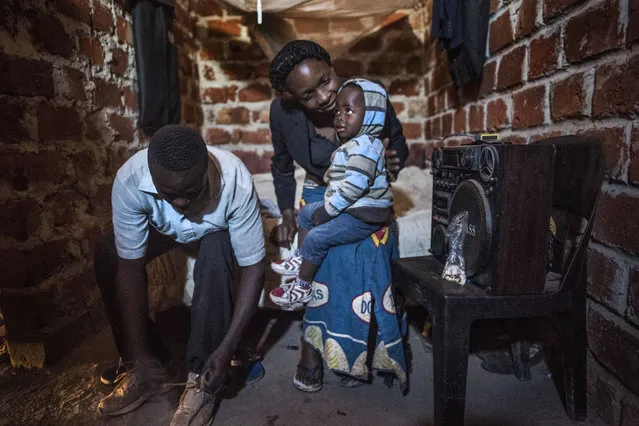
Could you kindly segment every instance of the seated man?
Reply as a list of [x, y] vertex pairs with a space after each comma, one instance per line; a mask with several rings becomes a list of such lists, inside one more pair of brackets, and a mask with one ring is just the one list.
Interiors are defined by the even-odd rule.
[[[113, 231], [99, 242], [94, 253], [95, 272], [118, 350], [125, 368], [114, 391], [100, 402], [99, 409], [103, 415], [120, 415], [134, 410], [151, 398], [170, 390], [165, 372], [160, 361], [163, 357], [163, 346], [148, 314], [146, 263], [174, 247], [189, 245], [197, 248], [191, 315], [191, 330], [187, 345], [188, 381], [172, 424], [202, 424], [211, 420], [214, 409], [214, 397], [226, 380], [231, 361], [241, 337], [255, 310], [264, 280], [264, 239], [258, 201], [251, 175], [242, 162], [230, 152], [206, 146], [201, 136], [190, 128], [171, 125], [159, 129], [153, 136], [148, 147], [132, 156], [118, 171], [112, 189]], [[241, 274], [233, 310], [231, 295], [232, 272], [236, 263]]]

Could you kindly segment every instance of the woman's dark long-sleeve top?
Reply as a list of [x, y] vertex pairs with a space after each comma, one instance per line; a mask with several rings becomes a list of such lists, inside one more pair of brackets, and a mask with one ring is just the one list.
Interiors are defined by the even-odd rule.
[[[294, 176], [294, 162], [298, 163], [306, 172], [321, 182], [330, 164], [331, 153], [340, 145], [336, 142], [317, 134], [314, 127], [300, 108], [285, 108], [277, 97], [271, 104], [270, 113], [270, 126], [274, 151], [271, 168], [278, 205], [281, 211], [294, 208], [295, 202], [296, 182]], [[387, 116], [385, 126], [380, 138], [390, 138], [389, 150], [395, 150], [400, 161], [400, 170], [403, 168], [408, 154], [408, 147], [402, 131], [402, 127], [390, 102], [388, 102]]]

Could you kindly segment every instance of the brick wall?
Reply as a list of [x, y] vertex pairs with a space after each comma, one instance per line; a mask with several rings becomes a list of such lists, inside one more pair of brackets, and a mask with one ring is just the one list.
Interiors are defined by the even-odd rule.
[[[232, 14], [212, 2], [200, 1], [192, 5], [198, 20], [196, 26], [197, 43], [200, 47], [198, 65], [200, 80], [200, 96], [203, 113], [202, 133], [207, 143], [231, 150], [241, 158], [253, 173], [269, 172], [272, 149], [268, 120], [269, 108], [273, 95], [268, 78], [268, 60], [250, 33], [245, 18]], [[428, 12], [421, 10], [404, 19], [400, 19], [358, 42], [345, 54], [333, 59], [338, 74], [345, 77], [356, 75], [377, 78], [386, 84], [411, 147], [410, 164], [424, 165], [423, 118], [426, 114], [423, 57], [423, 38]], [[289, 21], [300, 38], [307, 38], [326, 45], [335, 44], [354, 33], [366, 30], [364, 23], [356, 21], [322, 20], [302, 20]]]
[[435, 146], [458, 144], [466, 139], [457, 134], [485, 130], [497, 131], [505, 138], [518, 143], [529, 143], [542, 137], [566, 134], [598, 135], [605, 141], [606, 177], [588, 258], [589, 328], [589, 400], [599, 415], [612, 424], [635, 424], [639, 415], [639, 253], [639, 157], [639, 45], [639, 2], [634, 0], [526, 0], [520, 1], [492, 0], [487, 60], [481, 84], [454, 92], [448, 76], [445, 56], [438, 53], [432, 40], [426, 47], [427, 62], [424, 83], [429, 89], [426, 94], [427, 118], [424, 122], [427, 159]]
[[[76, 0], [44, 1], [8, 0], [0, 4], [0, 210], [4, 211], [0, 225], [0, 306], [13, 341], [28, 340], [46, 344], [48, 358], [54, 359], [101, 320], [101, 306], [91, 267], [92, 244], [110, 220], [110, 192], [114, 174], [123, 162], [147, 142], [136, 129], [137, 111], [133, 43], [130, 14], [125, 10], [124, 0]], [[178, 23], [174, 31], [180, 52], [184, 121], [196, 124], [193, 92], [197, 95], [193, 45], [183, 42], [194, 38], [188, 16], [178, 13]]]

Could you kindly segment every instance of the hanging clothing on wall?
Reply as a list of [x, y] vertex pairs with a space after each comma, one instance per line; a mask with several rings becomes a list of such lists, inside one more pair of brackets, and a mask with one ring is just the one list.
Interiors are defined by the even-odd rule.
[[138, 125], [149, 137], [162, 126], [170, 124], [178, 124], [180, 120], [180, 92], [178, 74], [178, 56], [176, 47], [169, 39], [169, 33], [174, 17], [174, 11], [171, 0], [139, 0], [134, 3], [132, 11], [135, 52], [135, 63], [137, 76], [138, 94], [138, 106], [139, 112]]
[[490, 0], [433, 0], [432, 36], [438, 39], [448, 54], [449, 71], [455, 88], [460, 87], [472, 81], [480, 81], [486, 55], [486, 44], [489, 24]]

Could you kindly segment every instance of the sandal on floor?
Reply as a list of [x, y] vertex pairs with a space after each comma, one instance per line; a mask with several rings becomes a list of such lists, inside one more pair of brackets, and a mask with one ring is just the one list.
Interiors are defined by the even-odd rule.
[[366, 381], [359, 379], [355, 378], [351, 376], [342, 375], [339, 382], [342, 387], [349, 388], [357, 388], [362, 386], [367, 383], [366, 382]]
[[317, 392], [322, 389], [323, 383], [323, 369], [321, 364], [313, 368], [308, 368], [302, 365], [297, 365], [297, 371], [293, 378], [293, 383], [296, 388], [301, 391], [310, 393]]

